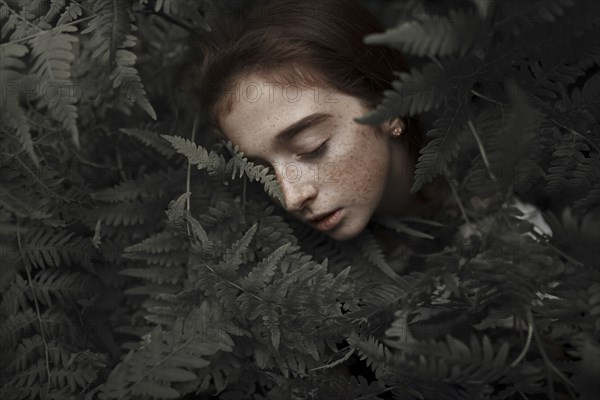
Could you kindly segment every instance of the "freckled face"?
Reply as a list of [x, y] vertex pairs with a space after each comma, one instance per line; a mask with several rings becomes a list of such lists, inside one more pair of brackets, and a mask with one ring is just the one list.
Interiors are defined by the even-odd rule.
[[[388, 186], [391, 174], [393, 152], [389, 135], [383, 133], [379, 128], [356, 123], [353, 119], [364, 115], [368, 110], [362, 106], [357, 98], [322, 88], [302, 88], [275, 84], [258, 76], [251, 76], [238, 83], [235, 102], [230, 112], [219, 115], [219, 123], [222, 133], [230, 140], [251, 160], [273, 167], [285, 200], [286, 210], [295, 217], [318, 229], [317, 224], [308, 219], [342, 209], [341, 218], [333, 228], [323, 230], [336, 240], [348, 240], [361, 233], [382, 202], [383, 197], [391, 190]], [[307, 117], [305, 126], [296, 129], [297, 135], [289, 135], [288, 140], [276, 141], [277, 134]], [[394, 191], [401, 189], [395, 186]]]

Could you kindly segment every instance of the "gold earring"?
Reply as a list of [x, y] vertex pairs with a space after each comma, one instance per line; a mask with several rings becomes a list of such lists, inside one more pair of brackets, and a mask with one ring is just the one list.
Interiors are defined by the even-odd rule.
[[392, 132], [392, 136], [397, 137], [398, 135], [399, 137], [402, 132], [402, 128], [394, 128]]

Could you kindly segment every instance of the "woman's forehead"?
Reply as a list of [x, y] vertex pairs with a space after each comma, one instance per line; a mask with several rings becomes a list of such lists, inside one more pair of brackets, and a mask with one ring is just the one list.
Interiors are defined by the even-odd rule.
[[342, 93], [319, 87], [301, 87], [294, 85], [280, 84], [259, 76], [253, 76], [239, 81], [238, 85], [230, 88], [228, 95], [231, 96], [231, 107], [229, 112], [222, 112], [219, 116], [219, 125], [223, 134], [241, 147], [259, 147], [264, 146], [268, 148], [277, 134], [286, 128], [303, 118], [316, 113], [332, 115], [332, 119], [354, 116], [361, 111], [360, 102], [355, 98]]

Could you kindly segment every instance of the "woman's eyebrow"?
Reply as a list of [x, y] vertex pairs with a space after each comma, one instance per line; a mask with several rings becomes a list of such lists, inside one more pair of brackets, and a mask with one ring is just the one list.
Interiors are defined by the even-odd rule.
[[324, 122], [332, 117], [332, 115], [328, 113], [313, 113], [295, 122], [280, 132], [275, 136], [274, 141], [275, 147], [281, 147], [286, 144], [292, 141], [296, 137], [307, 129], [311, 127], [315, 126]]

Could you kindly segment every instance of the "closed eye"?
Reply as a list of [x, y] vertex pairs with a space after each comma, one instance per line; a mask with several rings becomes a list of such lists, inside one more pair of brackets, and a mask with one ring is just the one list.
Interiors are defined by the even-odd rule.
[[323, 155], [326, 151], [328, 147], [327, 143], [328, 144], [329, 140], [325, 140], [317, 149], [308, 153], [300, 154], [305, 158], [312, 159], [317, 158]]

